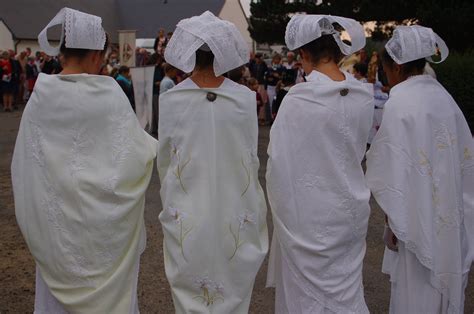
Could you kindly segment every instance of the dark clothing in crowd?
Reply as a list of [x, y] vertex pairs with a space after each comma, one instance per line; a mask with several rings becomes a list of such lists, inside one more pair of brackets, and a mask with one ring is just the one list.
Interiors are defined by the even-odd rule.
[[51, 59], [49, 60], [44, 62], [42, 70], [42, 73], [49, 74], [56, 74], [61, 72], [61, 68], [59, 62], [58, 63], [55, 59]]
[[249, 64], [249, 69], [252, 77], [256, 78], [258, 81], [260, 85], [266, 84], [265, 83], [265, 73], [267, 72], [268, 68], [265, 62], [257, 63], [256, 61], [252, 60]]
[[133, 110], [135, 113], [135, 106], [134, 95], [133, 86], [130, 80], [124, 76], [120, 74], [116, 77], [117, 84], [118, 83], [122, 89], [129, 100]]
[[280, 64], [276, 65], [272, 65], [271, 67], [267, 68], [267, 70], [265, 74], [265, 82], [266, 86], [276, 86], [280, 79], [281, 79], [283, 74], [285, 70], [284, 66]]
[[289, 91], [284, 88], [281, 88], [277, 93], [277, 95], [275, 101], [273, 102], [272, 109], [272, 113], [275, 117], [277, 115], [278, 111], [283, 99]]
[[154, 77], [153, 82], [154, 80], [153, 89], [153, 95], [159, 95], [160, 87], [159, 82], [163, 79], [165, 75], [162, 65], [156, 65], [155, 68], [154, 73]]

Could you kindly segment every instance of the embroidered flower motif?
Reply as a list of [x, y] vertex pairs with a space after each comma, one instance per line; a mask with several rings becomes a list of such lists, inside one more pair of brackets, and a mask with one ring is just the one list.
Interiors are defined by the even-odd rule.
[[72, 139], [72, 146], [70, 155], [71, 157], [69, 164], [69, 168], [71, 177], [75, 178], [77, 173], [78, 172], [86, 168], [85, 157], [84, 151], [88, 148], [92, 146], [93, 142], [85, 131], [87, 130], [83, 127], [78, 130], [73, 130]]
[[178, 224], [182, 223], [183, 219], [183, 217], [184, 219], [186, 214], [178, 209], [177, 208], [169, 207], [168, 210], [169, 213], [172, 218], [175, 222], [177, 224]]
[[44, 154], [42, 148], [42, 143], [43, 137], [41, 129], [35, 124], [30, 121], [31, 128], [32, 134], [31, 136], [27, 136], [26, 140], [29, 148], [30, 148], [30, 152], [31, 156], [41, 168], [42, 167], [44, 166]]
[[306, 173], [299, 179], [297, 179], [297, 183], [308, 189], [313, 189], [319, 185], [321, 181], [321, 177], [313, 174], [307, 173]]
[[171, 157], [176, 163], [176, 168], [174, 172], [173, 172], [175, 176], [178, 180], [181, 188], [184, 193], [187, 194], [187, 191], [183, 182], [182, 178], [182, 174], [184, 170], [189, 163], [191, 159], [189, 157], [185, 162], [181, 162], [180, 151], [173, 143], [171, 146]]
[[239, 225], [239, 229], [241, 230], [245, 230], [248, 225], [251, 224], [255, 224], [255, 215], [252, 213], [248, 211], [243, 212], [245, 213], [239, 215], [238, 217]]
[[[243, 197], [246, 193], [248, 190], [250, 186], [251, 178], [251, 173], [249, 168], [246, 164], [246, 163], [243, 156], [241, 159], [241, 162], [243, 168], [244, 168], [246, 176], [246, 183], [243, 192], [241, 193], [241, 197]], [[250, 152], [249, 155], [250, 157]]]
[[229, 258], [229, 260], [232, 260], [236, 254], [238, 250], [238, 249], [246, 242], [241, 240], [241, 232], [245, 230], [248, 226], [252, 224], [256, 224], [255, 218], [255, 214], [251, 213], [251, 212], [247, 210], [244, 212], [237, 216], [237, 218], [238, 226], [236, 231], [234, 231], [232, 225], [232, 221], [229, 225], [229, 229], [231, 234], [234, 241], [234, 250], [232, 254]]
[[184, 221], [187, 215], [186, 213], [176, 208], [172, 207], [168, 207], [166, 210], [167, 215], [171, 218], [176, 225], [178, 225], [179, 231], [179, 236], [178, 241], [181, 252], [183, 258], [187, 263], [187, 259], [185, 255], [184, 248], [184, 241], [189, 234], [193, 228], [191, 227], [187, 228], [185, 225], [185, 221]]
[[224, 288], [222, 284], [214, 281], [210, 280], [208, 276], [197, 277], [194, 281], [194, 287], [200, 290], [201, 294], [194, 297], [193, 300], [199, 300], [203, 303], [208, 307], [212, 306], [212, 305], [218, 301], [224, 302]]
[[434, 135], [437, 142], [437, 147], [440, 151], [441, 150], [445, 149], [452, 146], [456, 141], [456, 139], [449, 130], [446, 125], [442, 124], [441, 124], [439, 128], [435, 130]]

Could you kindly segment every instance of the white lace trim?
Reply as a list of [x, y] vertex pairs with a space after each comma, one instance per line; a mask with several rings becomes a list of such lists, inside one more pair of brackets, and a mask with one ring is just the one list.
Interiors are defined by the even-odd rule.
[[[41, 48], [47, 54], [53, 56], [59, 54], [61, 46], [65, 36], [65, 46], [68, 48], [72, 48], [96, 50], [103, 50], [105, 45], [106, 37], [105, 31], [102, 27], [102, 18], [97, 16], [92, 15], [68, 8], [63, 8], [58, 13], [41, 32], [38, 36], [38, 41]], [[51, 27], [57, 25], [62, 25], [62, 29], [61, 33], [60, 42], [57, 47], [52, 47], [49, 43], [47, 36], [47, 30]]]

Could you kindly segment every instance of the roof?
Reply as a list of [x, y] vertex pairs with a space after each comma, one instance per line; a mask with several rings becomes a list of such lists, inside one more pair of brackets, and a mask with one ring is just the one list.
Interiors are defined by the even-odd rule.
[[207, 10], [211, 11], [216, 15], [218, 15], [225, 3], [225, 0], [117, 0], [118, 15], [121, 22], [121, 26], [126, 29], [132, 29], [137, 30], [137, 38], [156, 38], [159, 28], [164, 28], [167, 32], [172, 31], [176, 28], [176, 24], [182, 19], [201, 14]]
[[[200, 14], [208, 10], [218, 15], [227, 0], [14, 0], [3, 3], [0, 12], [0, 17], [11, 31], [15, 39], [36, 39], [39, 33], [62, 7], [67, 7], [75, 9], [102, 17], [104, 29], [109, 33], [112, 42], [118, 43], [118, 30], [137, 30], [137, 38], [155, 38], [159, 29], [163, 28], [167, 31], [174, 31], [176, 25], [181, 19]], [[58, 40], [61, 32], [58, 28], [47, 33], [49, 38]]]

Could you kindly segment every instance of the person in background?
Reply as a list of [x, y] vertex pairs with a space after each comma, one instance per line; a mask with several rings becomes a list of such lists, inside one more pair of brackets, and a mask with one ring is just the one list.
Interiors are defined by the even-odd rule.
[[247, 85], [247, 82], [245, 78], [244, 79], [244, 74], [246, 69], [244, 65], [241, 66], [230, 71], [225, 75], [231, 80], [239, 84], [243, 85]]
[[41, 73], [52, 75], [50, 74], [56, 74], [60, 72], [60, 66], [58, 61], [54, 58], [46, 54], [43, 54], [43, 61], [41, 64]]
[[107, 65], [105, 64], [103, 64], [100, 69], [99, 74], [99, 75], [110, 76], [110, 73], [108, 72]]
[[464, 115], [452, 97], [441, 84], [429, 75], [423, 73], [426, 61], [434, 62], [432, 57], [440, 53], [440, 63], [448, 57], [449, 51], [444, 41], [430, 28], [415, 25], [397, 27], [381, 55], [383, 67], [391, 87], [390, 96], [384, 107], [383, 120], [367, 155], [367, 184], [385, 215], [385, 228], [383, 236], [386, 247], [381, 271], [390, 276], [391, 291], [390, 304], [390, 314], [420, 313], [464, 313], [465, 291], [474, 255], [474, 142]]
[[259, 93], [262, 97], [263, 105], [259, 114], [259, 119], [265, 120], [265, 107], [268, 102], [268, 96], [266, 92], [265, 79], [265, 74], [269, 68], [263, 59], [263, 55], [260, 53], [255, 54], [253, 61], [252, 58], [249, 63], [249, 69], [252, 77], [257, 79], [259, 83]]
[[156, 136], [158, 131], [159, 111], [159, 102], [160, 86], [161, 82], [165, 75], [163, 67], [164, 60], [161, 54], [153, 53], [149, 60], [149, 64], [155, 66], [153, 82], [153, 91], [152, 114], [152, 119], [151, 134]]
[[291, 70], [295, 68], [297, 62], [295, 58], [295, 53], [291, 51], [290, 50], [287, 54], [287, 59], [283, 65], [287, 70]]
[[165, 30], [162, 28], [160, 28], [157, 36], [154, 43], [154, 47], [155, 53], [157, 53], [163, 55], [164, 51], [164, 49], [168, 40], [165, 34]]
[[367, 64], [360, 62], [353, 65], [353, 74], [356, 79], [364, 83], [367, 83], [367, 73], [368, 69]]
[[177, 74], [177, 70], [175, 67], [168, 63], [167, 62], [164, 66], [164, 71], [165, 75], [163, 79], [161, 80], [160, 84], [159, 93], [162, 94], [171, 89], [176, 85], [175, 81]]
[[297, 70], [295, 69], [288, 69], [283, 72], [282, 80], [278, 83], [277, 89], [278, 91], [275, 99], [274, 104], [272, 107], [272, 116], [273, 120], [275, 120], [277, 116], [278, 111], [282, 102], [284, 98], [287, 94], [291, 87], [295, 85], [296, 83]]
[[20, 86], [21, 83], [22, 69], [20, 62], [16, 59], [16, 55], [15, 51], [11, 50], [8, 50], [9, 54], [10, 62], [12, 66], [12, 71], [11, 82], [13, 85], [13, 109], [18, 109], [18, 106], [21, 101], [18, 96], [19, 96]]
[[26, 85], [27, 87], [26, 78], [26, 66], [28, 62], [27, 51], [23, 51], [18, 55], [17, 59], [20, 66], [21, 72], [19, 80], [18, 101], [20, 102], [24, 102], [26, 98], [27, 90]]
[[110, 74], [114, 68], [116, 68], [120, 67], [119, 60], [118, 52], [114, 50], [112, 50], [109, 54], [106, 60], [107, 68], [107, 69]]
[[3, 51], [1, 57], [0, 62], [1, 78], [1, 82], [0, 84], [2, 92], [3, 104], [4, 111], [9, 112], [13, 110], [14, 97], [15, 93], [15, 88], [14, 84], [12, 80], [13, 72], [13, 66], [10, 59], [10, 55], [8, 51]]
[[[263, 101], [261, 96], [258, 90], [259, 90], [259, 87], [258, 80], [254, 78], [250, 78], [248, 81], [248, 88], [256, 93], [256, 103], [257, 115], [258, 115], [263, 105]], [[262, 119], [261, 121], [259, 118], [259, 125], [264, 125], [265, 123], [266, 122]]]
[[135, 112], [135, 105], [133, 87], [131, 79], [130, 68], [127, 66], [121, 66], [118, 70], [118, 74], [115, 79], [122, 89], [129, 100], [132, 107]]
[[35, 58], [33, 57], [29, 57], [26, 66], [26, 72], [27, 92], [27, 98], [28, 100], [33, 91], [35, 83], [37, 79], [39, 72], [36, 64], [35, 63]]
[[269, 125], [272, 121], [272, 110], [273, 112], [272, 106], [276, 96], [277, 91], [276, 90], [276, 86], [281, 79], [283, 73], [285, 68], [281, 63], [281, 55], [275, 54], [272, 59], [271, 66], [267, 70], [265, 77], [266, 88], [268, 97], [268, 105], [266, 108], [266, 120]]

